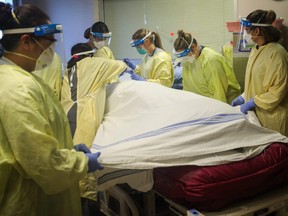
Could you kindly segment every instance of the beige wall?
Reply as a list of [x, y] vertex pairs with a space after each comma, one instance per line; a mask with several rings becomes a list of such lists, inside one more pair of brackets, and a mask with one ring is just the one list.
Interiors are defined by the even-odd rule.
[[257, 9], [272, 10], [276, 11], [277, 17], [283, 17], [284, 19], [284, 24], [288, 25], [288, 0], [242, 0], [238, 0], [237, 5], [237, 17], [245, 17], [251, 12]]
[[139, 59], [140, 57], [136, 50], [129, 45], [132, 36], [135, 31], [141, 28], [145, 28], [151, 31], [156, 31], [160, 35], [164, 49], [172, 54], [173, 51], [173, 43], [177, 36], [177, 30], [180, 29], [191, 33], [196, 38], [198, 43], [202, 45], [208, 45], [220, 52], [224, 44], [229, 43], [232, 39], [232, 34], [227, 31], [226, 22], [234, 20], [235, 9], [234, 5], [236, 1], [228, 0], [104, 0], [105, 9], [104, 13], [106, 23], [113, 34], [110, 46], [116, 59], [121, 59], [126, 57], [130, 58]]

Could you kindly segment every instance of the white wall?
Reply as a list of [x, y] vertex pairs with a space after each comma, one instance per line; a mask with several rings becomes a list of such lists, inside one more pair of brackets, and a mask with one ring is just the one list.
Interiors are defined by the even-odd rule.
[[59, 23], [63, 25], [64, 37], [64, 42], [66, 54], [66, 60], [70, 59], [70, 52], [71, 48], [75, 43], [82, 42], [87, 42], [83, 35], [85, 30], [95, 22], [100, 20], [99, 19], [100, 14], [99, 9], [99, 5], [101, 0], [55, 0], [22, 0], [22, 4], [28, 3], [33, 4], [37, 6], [43, 10], [50, 16], [52, 23]]
[[[105, 16], [105, 21], [112, 33], [111, 48], [116, 59], [127, 57], [132, 58], [140, 58], [135, 49], [131, 48], [129, 43], [134, 32], [141, 28], [146, 28], [152, 31], [157, 31], [160, 35], [164, 47], [168, 52], [172, 53], [173, 47], [173, 43], [177, 36], [177, 30], [182, 29], [187, 32], [191, 32], [193, 36], [197, 39], [198, 43], [202, 45], [208, 45], [219, 51], [225, 43], [229, 43], [232, 39], [232, 35], [226, 28], [226, 21], [234, 21], [235, 13], [234, 1], [230, 0], [104, 0]], [[172, 37], [171, 33], [175, 34]]]
[[284, 24], [288, 25], [288, 0], [242, 0], [238, 0], [237, 7], [238, 8], [237, 11], [238, 17], [245, 17], [251, 12], [257, 9], [270, 10], [274, 10], [276, 13], [278, 18], [279, 17], [283, 17], [284, 19]]
[[[103, 0], [22, 0], [22, 4], [29, 3], [36, 5], [45, 11], [49, 14], [53, 22], [58, 22], [62, 24], [64, 28], [64, 38], [67, 60], [70, 56], [70, 49], [76, 42], [86, 42], [83, 36], [84, 30], [95, 22], [100, 20], [106, 22], [113, 33], [111, 47], [117, 58], [126, 57], [138, 57], [136, 52], [129, 46], [129, 42], [133, 33], [139, 28], [144, 27], [150, 28], [155, 31], [157, 26], [165, 47], [170, 53], [174, 38], [170, 36], [171, 31], [175, 34], [178, 28], [193, 32], [201, 44], [206, 44], [214, 46], [219, 51], [221, 45], [230, 41], [231, 32], [230, 35], [225, 26], [225, 21], [233, 21], [237, 20], [239, 16], [246, 16], [255, 9], [273, 9], [277, 14], [277, 16], [284, 18], [284, 23], [288, 26], [288, 0], [225, 0], [221, 1], [215, 0], [104, 0], [106, 12], [102, 10], [103, 4]], [[233, 1], [234, 7], [228, 7], [230, 11], [225, 11], [226, 14], [221, 22], [220, 27], [210, 22], [219, 19], [219, 13], [223, 13], [225, 7]], [[218, 34], [223, 35], [221, 41], [215, 39]], [[202, 26], [206, 31], [199, 31], [199, 26]], [[215, 2], [222, 2], [221, 4], [215, 5]], [[146, 20], [143, 16], [146, 15]]]

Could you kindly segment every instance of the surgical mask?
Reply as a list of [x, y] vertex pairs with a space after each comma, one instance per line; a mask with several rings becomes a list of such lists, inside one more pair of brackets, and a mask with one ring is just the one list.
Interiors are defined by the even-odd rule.
[[136, 48], [137, 52], [141, 55], [143, 55], [147, 54], [147, 51], [142, 47], [140, 48]]
[[248, 35], [247, 30], [244, 31], [246, 31], [245, 34], [245, 39], [244, 48], [251, 48], [257, 44], [252, 40], [253, 35], [252, 37], [253, 30], [251, 30], [251, 31]]
[[94, 40], [93, 43], [94, 45], [98, 50], [104, 47], [106, 42], [105, 40], [97, 41]]

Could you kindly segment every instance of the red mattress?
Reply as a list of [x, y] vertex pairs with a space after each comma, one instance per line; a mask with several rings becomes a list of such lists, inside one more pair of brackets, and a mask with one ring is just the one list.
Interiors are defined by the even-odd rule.
[[256, 196], [288, 184], [288, 144], [275, 143], [270, 145], [260, 154], [253, 158], [227, 164], [214, 166], [184, 166], [164, 168], [158, 168], [154, 170], [154, 190], [169, 199], [188, 208], [194, 208], [201, 211], [216, 211], [221, 210], [231, 204], [244, 199]]

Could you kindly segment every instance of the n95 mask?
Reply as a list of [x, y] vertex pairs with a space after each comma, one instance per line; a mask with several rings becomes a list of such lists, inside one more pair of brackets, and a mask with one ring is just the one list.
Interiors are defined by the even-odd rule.
[[55, 44], [53, 44], [50, 46], [42, 52], [40, 56], [38, 57], [36, 61], [35, 68], [34, 70], [39, 70], [43, 69], [47, 67], [52, 63], [54, 55], [54, 48]]
[[98, 49], [98, 50], [104, 47], [106, 43], [106, 41], [105, 40], [97, 41], [94, 40], [93, 43], [96, 49]]

